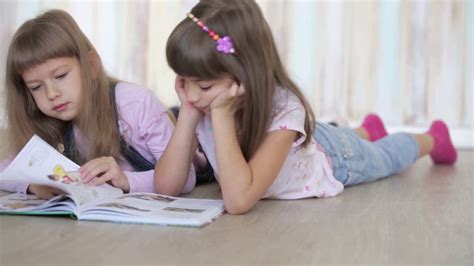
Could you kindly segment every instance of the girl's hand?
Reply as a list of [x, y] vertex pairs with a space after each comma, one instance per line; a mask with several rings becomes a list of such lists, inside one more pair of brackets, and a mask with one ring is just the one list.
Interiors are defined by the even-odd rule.
[[183, 118], [191, 120], [188, 122], [193, 122], [197, 124], [198, 121], [203, 117], [203, 113], [199, 110], [192, 104], [188, 101], [185, 91], [184, 87], [185, 85], [185, 81], [182, 77], [178, 75], [176, 78], [175, 83], [175, 89], [177, 93], [181, 103], [181, 106], [179, 116], [181, 117], [183, 114]]
[[92, 160], [83, 165], [79, 170], [84, 183], [90, 184], [96, 186], [101, 185], [109, 181], [114, 186], [121, 189], [125, 192], [129, 192], [130, 188], [127, 176], [123, 172], [119, 165], [113, 157], [101, 157]]
[[65, 193], [64, 192], [58, 189], [52, 187], [41, 185], [35, 185], [33, 184], [28, 186], [27, 191], [28, 194], [33, 194], [38, 198], [47, 200], [59, 195], [63, 195]]
[[233, 114], [235, 110], [232, 110], [232, 105], [238, 98], [244, 94], [245, 94], [245, 88], [243, 84], [237, 84], [237, 82], [233, 82], [230, 88], [225, 90], [218, 95], [217, 95], [215, 99], [211, 102], [210, 107], [212, 111], [222, 110], [228, 112], [228, 113], [233, 115]]

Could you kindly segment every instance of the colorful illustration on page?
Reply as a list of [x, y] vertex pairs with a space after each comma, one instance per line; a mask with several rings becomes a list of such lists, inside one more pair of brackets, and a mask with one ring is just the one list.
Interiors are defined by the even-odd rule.
[[82, 179], [77, 171], [70, 171], [66, 172], [63, 167], [59, 164], [54, 167], [52, 175], [48, 175], [48, 178], [54, 181], [59, 181], [65, 184], [73, 184], [82, 183]]

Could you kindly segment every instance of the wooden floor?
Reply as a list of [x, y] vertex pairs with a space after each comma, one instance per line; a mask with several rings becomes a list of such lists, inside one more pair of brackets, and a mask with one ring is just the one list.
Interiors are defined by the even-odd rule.
[[[80, 222], [65, 218], [55, 218], [12, 216], [0, 216], [0, 265], [29, 264], [60, 265], [135, 265], [144, 264], [167, 265], [288, 265], [362, 264], [433, 265], [474, 265], [474, 151], [461, 151], [458, 164], [454, 167], [433, 166], [429, 158], [423, 159], [404, 173], [378, 182], [348, 188], [339, 196], [329, 199], [310, 199], [295, 201], [282, 201], [268, 200], [260, 202], [249, 214], [238, 216], [224, 215], [212, 224], [200, 229], [92, 222]], [[216, 184], [198, 187], [189, 197], [217, 198], [221, 195]]]

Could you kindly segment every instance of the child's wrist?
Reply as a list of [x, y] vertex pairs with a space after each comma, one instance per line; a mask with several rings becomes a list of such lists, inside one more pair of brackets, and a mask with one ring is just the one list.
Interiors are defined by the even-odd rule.
[[234, 117], [234, 113], [228, 108], [223, 107], [221, 108], [212, 108], [211, 111], [212, 117], [218, 119], [224, 119], [226, 120], [235, 118]]
[[176, 125], [177, 127], [179, 123], [180, 124], [187, 126], [191, 126], [193, 128], [195, 128], [197, 125], [200, 119], [200, 115], [198, 114], [195, 115], [185, 112], [181, 113], [180, 113], [178, 118], [177, 121]]
[[202, 115], [200, 114], [198, 110], [193, 110], [186, 108], [182, 108], [179, 113], [179, 115], [177, 121], [183, 121], [183, 120], [187, 123], [193, 123], [197, 124], [199, 120], [200, 120]]
[[217, 109], [212, 111], [212, 113], [211, 118], [213, 127], [216, 132], [219, 131], [224, 128], [230, 129], [232, 131], [236, 130], [235, 129], [235, 119], [234, 114], [225, 110], [221, 110]]

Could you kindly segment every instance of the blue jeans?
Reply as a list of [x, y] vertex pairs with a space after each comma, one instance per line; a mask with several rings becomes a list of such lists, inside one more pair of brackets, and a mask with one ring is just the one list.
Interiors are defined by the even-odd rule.
[[317, 122], [314, 134], [313, 134], [318, 143], [324, 147], [326, 156], [332, 158], [333, 173], [336, 179], [346, 186], [354, 185], [378, 180], [401, 171], [412, 165], [418, 159], [419, 153], [419, 146], [413, 135], [404, 133], [391, 134], [375, 142], [370, 142], [359, 137], [352, 129], [335, 127], [324, 123]]

